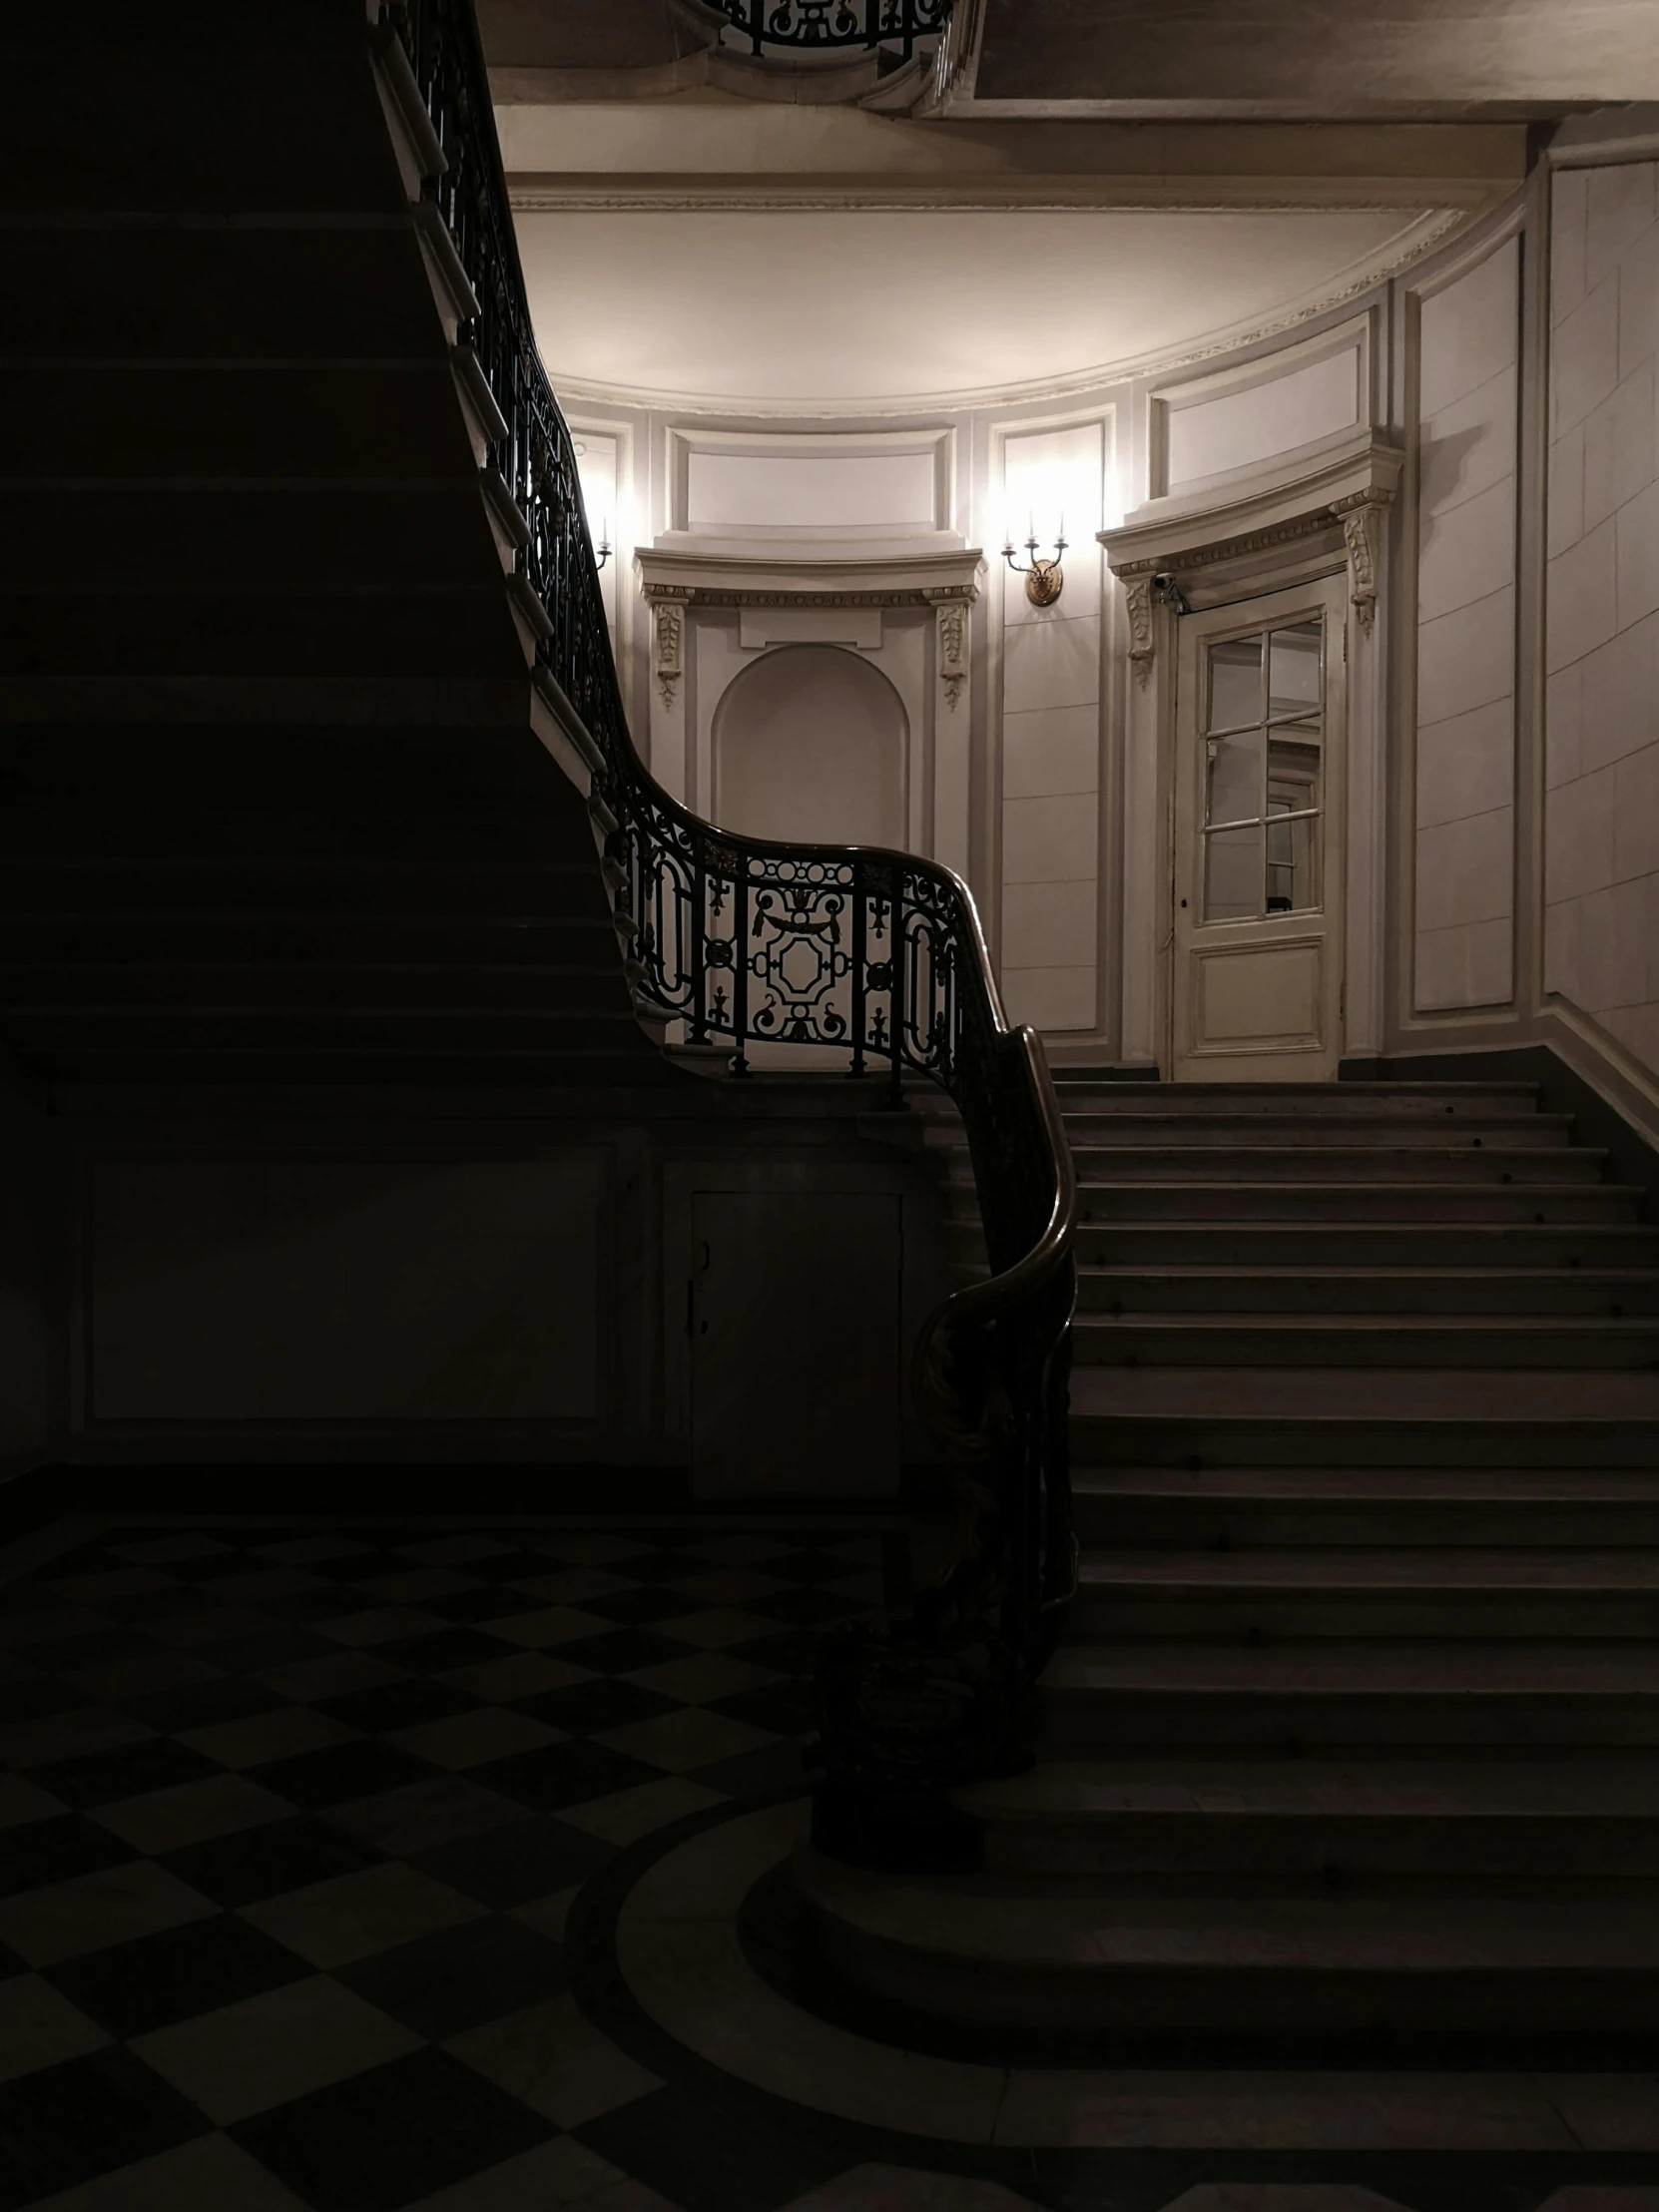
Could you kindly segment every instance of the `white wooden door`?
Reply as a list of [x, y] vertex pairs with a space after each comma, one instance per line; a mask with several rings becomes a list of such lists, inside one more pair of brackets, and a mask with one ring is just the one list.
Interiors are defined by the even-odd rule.
[[1176, 1080], [1325, 1080], [1335, 1077], [1341, 1052], [1345, 823], [1346, 595], [1343, 578], [1331, 579], [1181, 619], [1176, 707], [1175, 855], [1171, 1063]]

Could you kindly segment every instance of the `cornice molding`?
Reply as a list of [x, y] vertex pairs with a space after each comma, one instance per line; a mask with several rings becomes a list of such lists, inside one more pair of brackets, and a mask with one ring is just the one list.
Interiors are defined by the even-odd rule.
[[518, 172], [508, 178], [509, 200], [515, 214], [558, 213], [1060, 213], [1416, 212], [1439, 208], [1458, 213], [1485, 213], [1500, 197], [1486, 180], [1373, 177], [1327, 180], [1204, 176], [1151, 178], [1133, 174], [902, 179], [890, 177], [823, 178], [659, 176], [598, 180], [591, 174]]
[[1382, 557], [1382, 515], [1395, 498], [1404, 460], [1403, 451], [1367, 432], [1313, 458], [1298, 456], [1260, 473], [1252, 484], [1222, 501], [1175, 497], [1146, 503], [1116, 529], [1097, 533], [1113, 574], [1124, 584], [1128, 602], [1131, 661], [1142, 684], [1148, 681], [1158, 648], [1154, 612], [1160, 580], [1252, 558], [1310, 538], [1340, 531], [1348, 565], [1352, 608], [1363, 629], [1374, 622]]
[[1246, 352], [1354, 304], [1420, 262], [1476, 219], [1468, 209], [1438, 209], [1423, 215], [1379, 256], [1369, 257], [1336, 289], [1300, 299], [1273, 316], [1243, 321], [1189, 344], [1095, 365], [1063, 375], [1004, 385], [848, 400], [844, 395], [798, 395], [783, 405], [774, 396], [724, 397], [615, 383], [596, 383], [562, 374], [550, 363], [549, 373], [561, 401], [570, 405], [617, 406], [727, 421], [873, 422], [943, 412], [995, 409], [1095, 395], [1144, 378], [1164, 376], [1199, 363]]
[[778, 560], [746, 555], [676, 552], [640, 547], [635, 556], [642, 596], [649, 602], [672, 602], [684, 605], [826, 608], [886, 608], [936, 606], [951, 602], [974, 602], [985, 565], [981, 550], [845, 560]]

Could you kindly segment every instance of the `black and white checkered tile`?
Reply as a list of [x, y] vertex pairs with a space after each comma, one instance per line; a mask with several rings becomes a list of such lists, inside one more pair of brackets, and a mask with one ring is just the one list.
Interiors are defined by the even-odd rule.
[[430, 1530], [220, 1526], [158, 1533], [112, 1527], [33, 1568], [0, 1598], [0, 2209], [45, 2203], [74, 2212], [311, 2207], [317, 2212], [486, 2212], [492, 2207], [580, 2204], [601, 2212], [663, 2212], [667, 2202], [572, 2133], [658, 2091], [658, 2081], [583, 2020], [565, 1986], [559, 1938], [574, 1891], [618, 1850], [685, 1814], [801, 1780], [817, 1629], [879, 1601], [880, 1536], [855, 1530]]
[[770, 2095], [625, 2020], [617, 1988], [599, 2002], [581, 1925], [666, 1849], [801, 1787], [813, 1725], [809, 1677], [823, 1626], [880, 1603], [883, 1534], [873, 1527], [340, 1527], [216, 1525], [49, 1533], [0, 1559], [0, 2212], [1659, 2212], [1637, 2075], [1620, 2082], [1604, 2155], [1514, 2153], [1345, 2160], [1250, 2147], [1220, 2152], [1197, 2078], [1191, 2148], [999, 2150], [925, 2133], [902, 2139]]

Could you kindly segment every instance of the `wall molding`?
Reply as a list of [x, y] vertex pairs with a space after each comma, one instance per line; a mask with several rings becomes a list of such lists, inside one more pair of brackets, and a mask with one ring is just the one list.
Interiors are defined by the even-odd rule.
[[[1262, 389], [1304, 370], [1350, 353], [1355, 354], [1356, 408], [1355, 419], [1320, 442], [1347, 444], [1362, 430], [1375, 430], [1379, 421], [1377, 360], [1379, 307], [1375, 306], [1319, 332], [1242, 363], [1227, 365], [1191, 379], [1161, 381], [1148, 396], [1148, 466], [1152, 498], [1171, 496], [1170, 443], [1174, 417], [1198, 407]], [[1307, 449], [1305, 442], [1260, 460], [1213, 475], [1183, 479], [1177, 495], [1186, 498], [1216, 492], [1259, 476], [1261, 471]]]

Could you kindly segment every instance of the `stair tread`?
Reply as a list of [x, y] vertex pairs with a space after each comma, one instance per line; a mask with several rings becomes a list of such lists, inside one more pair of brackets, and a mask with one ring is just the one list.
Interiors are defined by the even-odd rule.
[[1384, 1331], [1406, 1334], [1459, 1333], [1500, 1330], [1524, 1334], [1574, 1334], [1593, 1338], [1652, 1335], [1659, 1326], [1659, 1317], [1620, 1317], [1540, 1314], [1436, 1314], [1261, 1312], [1245, 1313], [1110, 1314], [1091, 1311], [1076, 1318], [1077, 1331], [1110, 1334], [1179, 1331], [1192, 1334], [1285, 1331], [1363, 1335]]
[[1290, 1420], [1440, 1421], [1578, 1425], [1616, 1420], [1659, 1421], [1659, 1375], [1613, 1370], [1516, 1370], [1378, 1368], [1367, 1370], [1187, 1366], [1178, 1368], [1086, 1366], [1074, 1372], [1071, 1395], [1073, 1415], [1084, 1417], [1227, 1418]]
[[1101, 1693], [1176, 1691], [1246, 1697], [1346, 1693], [1458, 1697], [1480, 1694], [1626, 1696], [1659, 1696], [1659, 1644], [1604, 1647], [1484, 1641], [1395, 1643], [1355, 1639], [1331, 1644], [1240, 1645], [1167, 1642], [1062, 1647], [1042, 1677], [1050, 1691]]
[[1305, 1893], [1246, 1897], [1146, 1895], [1085, 1886], [1075, 1877], [968, 1876], [936, 1888], [925, 1880], [848, 1869], [804, 1850], [795, 1863], [804, 1888], [847, 1926], [911, 1949], [1048, 1971], [1124, 1968], [1272, 1970], [1327, 1974], [1587, 1971], [1646, 1975], [1659, 1968], [1659, 1899], [1552, 1897], [1547, 1914], [1503, 1898], [1335, 1898]]
[[956, 1793], [956, 1802], [984, 1818], [1094, 1820], [1134, 1814], [1216, 1814], [1230, 1817], [1500, 1818], [1524, 1817], [1571, 1820], [1583, 1814], [1659, 1819], [1659, 1761], [1593, 1763], [1571, 1759], [1513, 1763], [1381, 1759], [1373, 1761], [1229, 1762], [1171, 1757], [1157, 1761], [1056, 1759], [1019, 1776], [980, 1782]]
[[1094, 1089], [1137, 1110], [1150, 1102], [1202, 1105], [1231, 1098], [1290, 1099], [1317, 1109], [1325, 1103], [1353, 1104], [1371, 1111], [1378, 1103], [1452, 1097], [1537, 1097], [1539, 1084], [1522, 1079], [1483, 1081], [1405, 1081], [1365, 1088], [1312, 1081], [1187, 1083], [1148, 1081], [1144, 1083], [1103, 1081], [1097, 1071], [1061, 1067], [1052, 1071], [1057, 1090]]
[[1257, 1592], [1289, 1587], [1328, 1592], [1380, 1588], [1427, 1592], [1484, 1589], [1546, 1591], [1659, 1590], [1659, 1547], [1474, 1549], [1431, 1545], [1404, 1549], [1374, 1547], [1306, 1547], [1292, 1549], [1084, 1551], [1079, 1577], [1082, 1587], [1198, 1585], [1222, 1591], [1247, 1588]]
[[[1239, 1192], [1347, 1196], [1368, 1187], [1357, 1179], [1275, 1178], [1253, 1181], [1247, 1177], [1184, 1178], [1170, 1183], [1153, 1177], [1092, 1182], [1085, 1174], [1079, 1174], [1079, 1192], [1094, 1190], [1110, 1195], [1132, 1188], [1142, 1191], [1179, 1192], [1185, 1194], [1210, 1187], [1212, 1179], [1217, 1187]], [[1529, 1197], [1556, 1194], [1580, 1197], [1587, 1191], [1636, 1202], [1646, 1195], [1641, 1187], [1588, 1180], [1577, 1182], [1528, 1181], [1523, 1185], [1498, 1185], [1494, 1188], [1522, 1191]], [[1386, 1186], [1390, 1199], [1397, 1202], [1406, 1198], [1441, 1198], [1469, 1187], [1444, 1181], [1416, 1182], [1389, 1178]], [[1397, 1226], [1437, 1226], [1429, 1215]], [[1196, 1217], [1188, 1217], [1185, 1227], [1204, 1226]], [[1537, 1158], [1536, 1153], [1516, 1157]]]
[[[1310, 1279], [1336, 1283], [1379, 1280], [1392, 1285], [1452, 1281], [1481, 1285], [1519, 1280], [1531, 1282], [1548, 1271], [1531, 1268], [1485, 1266], [1434, 1268], [1382, 1263], [1370, 1266], [1315, 1263], [1296, 1268], [1237, 1265], [1118, 1265], [1083, 1260], [1078, 1271], [1093, 1282], [1153, 1285], [1164, 1283], [1306, 1282]], [[1636, 1289], [1659, 1284], [1659, 1268], [1607, 1267], [1556, 1269], [1565, 1283]]]
[[1566, 1504], [1659, 1503], [1659, 1466], [1651, 1470], [1388, 1467], [1182, 1468], [1074, 1467], [1070, 1484], [1075, 1495], [1130, 1500], [1146, 1498], [1204, 1503], [1226, 1500], [1268, 1504], [1328, 1503], [1338, 1507], [1371, 1502], [1440, 1502], [1468, 1504], [1560, 1502]]

